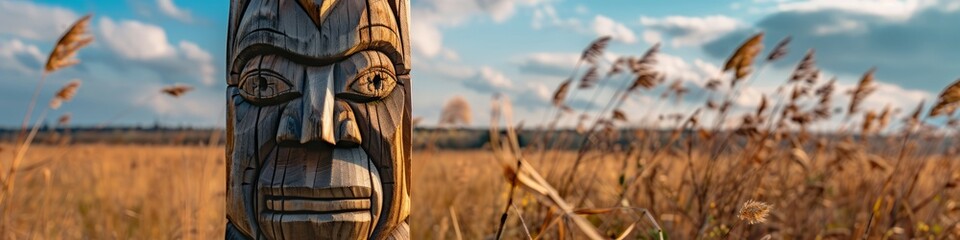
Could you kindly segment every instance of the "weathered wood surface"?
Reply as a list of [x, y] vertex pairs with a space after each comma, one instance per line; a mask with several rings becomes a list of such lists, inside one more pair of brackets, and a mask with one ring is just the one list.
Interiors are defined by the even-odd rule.
[[409, 0], [233, 0], [231, 4], [227, 46], [227, 156], [228, 162], [227, 201], [227, 239], [409, 239], [408, 217], [410, 212], [409, 173], [411, 144], [410, 55], [408, 30]]

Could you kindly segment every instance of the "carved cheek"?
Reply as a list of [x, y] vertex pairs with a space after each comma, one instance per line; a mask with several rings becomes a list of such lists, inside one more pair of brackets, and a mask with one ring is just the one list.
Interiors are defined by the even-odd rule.
[[397, 155], [397, 148], [404, 143], [395, 137], [397, 130], [401, 123], [401, 115], [404, 111], [404, 93], [401, 87], [397, 87], [390, 95], [383, 99], [367, 103], [360, 103], [350, 102], [349, 104], [355, 116], [360, 135], [363, 137], [361, 145], [370, 155], [374, 162], [381, 171], [381, 175], [385, 183], [391, 183], [395, 182], [395, 177], [394, 169], [403, 154]]
[[247, 234], [252, 233], [256, 227], [245, 216], [253, 213], [253, 207], [250, 201], [252, 197], [252, 184], [258, 163], [255, 152], [251, 146], [255, 144], [256, 120], [260, 108], [247, 103], [239, 96], [235, 87], [229, 87], [227, 93], [227, 118], [228, 122], [227, 126], [228, 142], [227, 149], [228, 163], [227, 210], [227, 216], [237, 229]]

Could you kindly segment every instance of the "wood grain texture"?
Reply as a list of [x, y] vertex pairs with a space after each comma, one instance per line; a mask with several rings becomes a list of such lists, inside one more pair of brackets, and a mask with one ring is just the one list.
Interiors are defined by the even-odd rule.
[[227, 46], [227, 172], [227, 239], [409, 239], [410, 188], [411, 114], [410, 88], [409, 0], [232, 0], [231, 4]]

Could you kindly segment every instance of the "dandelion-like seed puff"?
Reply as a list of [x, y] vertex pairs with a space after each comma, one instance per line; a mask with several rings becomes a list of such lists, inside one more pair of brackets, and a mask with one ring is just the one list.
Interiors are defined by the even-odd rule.
[[749, 200], [744, 203], [739, 212], [737, 216], [740, 220], [745, 221], [749, 224], [754, 224], [766, 222], [766, 217], [768, 216], [772, 206], [762, 202], [751, 200]]

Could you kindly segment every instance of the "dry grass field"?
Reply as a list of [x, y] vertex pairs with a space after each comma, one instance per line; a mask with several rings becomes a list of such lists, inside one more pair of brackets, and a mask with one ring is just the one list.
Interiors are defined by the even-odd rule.
[[[75, 145], [69, 146], [36, 146], [26, 157], [22, 165], [17, 185], [2, 208], [3, 214], [0, 224], [3, 239], [222, 239], [225, 220], [223, 210], [224, 205], [225, 167], [222, 147], [176, 146]], [[7, 160], [13, 155], [4, 150], [2, 159]], [[11, 145], [2, 145], [3, 149], [11, 149]]]
[[[714, 164], [698, 160], [690, 161], [680, 148], [666, 153], [657, 161], [640, 155], [604, 154], [591, 157], [583, 174], [578, 175], [565, 199], [605, 236], [617, 236], [633, 224], [634, 229], [627, 239], [654, 238], [655, 227], [636, 211], [640, 208], [648, 209], [670, 239], [717, 239], [734, 227], [742, 238], [757, 239], [771, 233], [774, 239], [858, 239], [863, 232], [878, 196], [878, 189], [892, 173], [891, 192], [903, 194], [882, 197], [881, 201], [897, 204], [882, 204], [874, 238], [906, 239], [907, 235], [931, 239], [956, 239], [960, 233], [960, 193], [954, 188], [960, 175], [960, 163], [950, 156], [935, 155], [912, 158], [897, 168], [883, 165], [884, 157], [847, 146], [826, 147], [810, 157], [807, 164], [787, 157], [765, 164], [738, 164], [744, 160], [728, 156], [718, 158]], [[3, 239], [221, 239], [223, 231], [224, 164], [222, 147], [180, 146], [138, 146], [89, 144], [62, 147], [39, 146], [26, 157], [17, 187], [4, 209]], [[412, 234], [418, 239], [487, 239], [494, 237], [510, 188], [504, 166], [490, 150], [424, 151], [414, 154]], [[545, 239], [558, 239], [557, 222], [550, 226], [550, 205], [534, 191], [518, 191], [503, 234], [505, 239], [526, 239], [524, 225], [532, 234], [543, 233]], [[573, 151], [550, 152], [546, 162], [531, 160], [530, 164], [558, 187], [563, 181], [562, 172], [571, 168], [577, 153]], [[773, 206], [765, 223], [738, 226], [737, 212], [743, 199], [758, 199]], [[703, 190], [691, 176], [701, 177], [709, 169], [713, 169], [711, 190]], [[584, 237], [577, 230], [566, 229], [569, 239]], [[696, 151], [689, 154], [694, 158], [706, 158], [705, 153]], [[906, 205], [909, 210], [890, 211]], [[620, 180], [621, 174], [626, 175], [627, 185]], [[625, 161], [638, 166], [623, 167]], [[515, 216], [522, 212], [523, 222]]]

